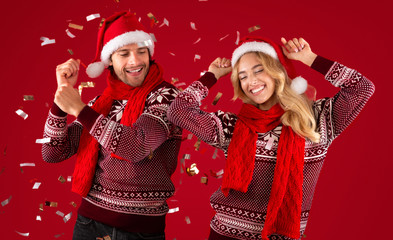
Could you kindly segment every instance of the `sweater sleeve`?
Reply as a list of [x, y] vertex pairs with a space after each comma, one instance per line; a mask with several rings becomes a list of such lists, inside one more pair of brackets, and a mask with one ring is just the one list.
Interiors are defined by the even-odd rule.
[[178, 94], [178, 90], [173, 87], [162, 87], [148, 95], [144, 111], [132, 126], [126, 126], [110, 118], [110, 116], [106, 117], [97, 113], [91, 108], [85, 107], [79, 115], [78, 119], [82, 124], [98, 142], [106, 150], [129, 161], [137, 162], [147, 157], [164, 142], [177, 134], [181, 137], [181, 130], [178, 129], [171, 123], [167, 119], [166, 113], [169, 105]]
[[318, 56], [312, 65], [314, 69], [325, 75], [325, 79], [335, 86], [340, 88], [340, 90], [334, 97], [317, 100], [314, 104], [314, 108], [321, 137], [331, 141], [344, 131], [357, 116], [361, 111], [374, 92], [375, 88], [374, 84], [360, 73], [337, 62], [333, 62], [322, 57]]
[[187, 88], [179, 94], [170, 106], [168, 110], [168, 116], [169, 120], [180, 127], [190, 131], [200, 139], [208, 144], [221, 149], [226, 150], [232, 136], [234, 126], [237, 118], [233, 113], [225, 113], [221, 111], [211, 113], [200, 110], [201, 101], [208, 95], [208, 88], [212, 87], [217, 80], [212, 73], [208, 72], [198, 80], [194, 82]]
[[[42, 156], [45, 161], [51, 163], [55, 163], [63, 161], [73, 156], [78, 151], [79, 141], [83, 128], [82, 124], [78, 121], [75, 121], [67, 125], [67, 114], [60, 109], [54, 102], [50, 111], [45, 124], [43, 138], [48, 138], [51, 140], [49, 142], [42, 145]], [[90, 101], [88, 105], [91, 106], [97, 98]]]

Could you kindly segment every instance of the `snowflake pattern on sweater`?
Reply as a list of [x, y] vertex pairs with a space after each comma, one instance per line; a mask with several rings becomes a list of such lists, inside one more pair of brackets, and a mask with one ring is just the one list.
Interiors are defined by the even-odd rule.
[[[318, 56], [318, 61], [325, 66], [325, 72], [321, 69], [314, 68], [324, 74], [326, 79], [335, 86], [342, 88], [333, 98], [324, 98], [314, 102], [313, 108], [317, 125], [317, 130], [321, 135], [320, 143], [313, 143], [307, 139], [305, 144], [303, 194], [300, 230], [301, 237], [305, 230], [317, 181], [329, 146], [336, 137], [354, 120], [374, 91], [374, 85], [358, 72], [339, 63], [328, 60]], [[261, 232], [264, 225], [271, 188], [273, 180], [277, 153], [278, 141], [281, 133], [282, 125], [278, 125], [275, 129], [265, 133], [258, 133], [255, 156], [255, 166], [251, 182], [246, 193], [230, 190], [229, 197], [225, 197], [220, 188], [210, 197], [211, 206], [217, 212], [210, 224], [211, 228], [214, 232], [214, 239], [261, 239]], [[227, 158], [228, 147], [231, 140], [237, 118], [233, 113], [220, 111], [212, 113], [203, 112], [199, 108], [201, 100], [207, 96], [209, 88], [204, 85], [212, 85], [211, 81], [216, 81], [213, 74], [207, 73], [200, 80], [193, 83], [175, 99], [168, 112], [168, 117], [175, 124], [194, 133], [201, 140], [213, 146], [222, 150]], [[268, 237], [272, 240], [284, 239], [289, 240], [291, 239], [281, 235], [273, 234]]]
[[[120, 124], [124, 109], [127, 104], [127, 100], [115, 100], [107, 117], [98, 114], [93, 111], [98, 116], [92, 119], [90, 133], [100, 144], [99, 158], [92, 187], [79, 210], [85, 217], [89, 217], [101, 222], [116, 226], [125, 223], [106, 222], [108, 212], [101, 214], [86, 208], [92, 207], [102, 209], [109, 210], [115, 220], [116, 215], [126, 217], [130, 224], [138, 220], [138, 216], [164, 216], [168, 211], [166, 200], [174, 194], [174, 186], [171, 180], [171, 176], [175, 171], [177, 164], [177, 157], [180, 146], [182, 130], [168, 121], [166, 113], [169, 106], [180, 91], [168, 83], [163, 82], [147, 96], [143, 113], [131, 127]], [[76, 154], [82, 129], [85, 125], [79, 119], [67, 125], [67, 116], [60, 116], [63, 114], [54, 114], [51, 109], [45, 125], [44, 137], [50, 137], [51, 141], [43, 145], [42, 152], [44, 160], [48, 162], [59, 162], [67, 159]], [[112, 152], [128, 160], [123, 160], [111, 157]], [[92, 106], [97, 98], [95, 98], [87, 105]], [[131, 231], [135, 230], [131, 226], [124, 229]]]

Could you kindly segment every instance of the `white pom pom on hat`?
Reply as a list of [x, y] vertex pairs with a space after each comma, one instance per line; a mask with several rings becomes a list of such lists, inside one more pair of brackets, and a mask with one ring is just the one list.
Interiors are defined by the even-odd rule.
[[136, 43], [141, 44], [149, 49], [150, 56], [153, 56], [154, 52], [154, 42], [151, 36], [146, 31], [144, 27], [137, 19], [135, 15], [127, 11], [116, 13], [105, 20], [98, 33], [96, 55], [93, 63], [89, 64], [86, 70], [87, 75], [91, 78], [99, 77], [110, 64], [110, 58], [113, 52], [122, 47], [129, 44]]
[[233, 67], [243, 55], [249, 52], [261, 52], [266, 54], [279, 61], [283, 65], [286, 70], [288, 75], [292, 80], [291, 87], [296, 93], [301, 94], [305, 93], [307, 89], [307, 81], [303, 78], [297, 75], [294, 67], [292, 63], [283, 53], [281, 47], [270, 39], [254, 36], [248, 36], [241, 39], [239, 43], [239, 47], [234, 50], [231, 61], [232, 67]]

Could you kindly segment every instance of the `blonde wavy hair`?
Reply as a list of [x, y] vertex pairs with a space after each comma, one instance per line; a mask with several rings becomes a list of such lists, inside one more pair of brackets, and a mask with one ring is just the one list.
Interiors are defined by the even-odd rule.
[[[294, 132], [303, 137], [307, 138], [313, 142], [317, 143], [320, 139], [320, 134], [316, 132], [316, 122], [314, 118], [312, 106], [312, 101], [305, 96], [305, 94], [298, 94], [292, 90], [290, 86], [291, 80], [288, 76], [286, 71], [282, 64], [277, 60], [266, 54], [261, 52], [254, 52], [263, 66], [266, 73], [275, 80], [275, 89], [274, 95], [285, 112], [281, 117], [281, 122], [285, 125], [291, 127]], [[234, 95], [233, 100], [240, 98], [245, 103], [251, 103], [252, 101], [246, 96], [241, 87], [238, 75], [238, 65], [241, 58], [236, 63], [233, 68], [231, 76], [231, 80], [234, 90]]]

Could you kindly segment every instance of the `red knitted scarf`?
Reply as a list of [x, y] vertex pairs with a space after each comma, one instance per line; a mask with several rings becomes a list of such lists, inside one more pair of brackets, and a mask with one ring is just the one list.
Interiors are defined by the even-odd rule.
[[[302, 199], [303, 170], [305, 139], [294, 133], [290, 127], [283, 125], [278, 145], [277, 158], [272, 186], [268, 204], [267, 213], [262, 234], [262, 239], [268, 240], [267, 236], [274, 233], [284, 235], [297, 240], [300, 236], [300, 223]], [[251, 181], [254, 170], [255, 154], [256, 150], [257, 132], [263, 133], [272, 130], [281, 123], [280, 118], [285, 111], [278, 104], [274, 105], [269, 111], [262, 111], [250, 104], [243, 104], [238, 117], [231, 142], [228, 149], [228, 156], [224, 173], [222, 188], [223, 193], [227, 196], [230, 189], [246, 192]]]
[[[107, 87], [102, 94], [96, 101], [92, 107], [92, 109], [106, 117], [109, 113], [114, 100], [128, 100], [127, 104], [124, 110], [120, 123], [126, 126], [131, 126], [138, 118], [144, 110], [147, 95], [157, 86], [164, 81], [162, 77], [163, 72], [161, 66], [156, 63], [152, 63], [148, 73], [142, 85], [138, 87], [132, 87], [124, 83], [109, 73], [107, 79]], [[96, 139], [92, 137], [87, 129], [83, 129], [79, 144], [73, 177], [72, 187], [72, 191], [84, 197], [86, 197], [92, 185], [99, 153], [100, 146]], [[110, 156], [125, 160], [120, 157], [113, 154]]]

